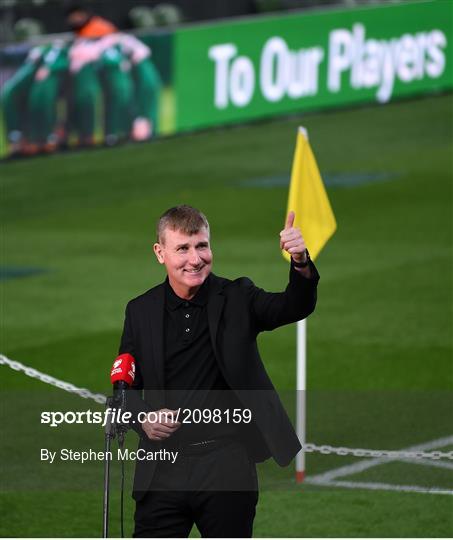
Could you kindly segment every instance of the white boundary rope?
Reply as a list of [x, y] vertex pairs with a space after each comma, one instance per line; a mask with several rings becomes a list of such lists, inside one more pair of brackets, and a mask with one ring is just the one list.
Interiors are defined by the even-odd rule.
[[383, 458], [391, 460], [407, 459], [416, 460], [427, 460], [425, 459], [439, 460], [443, 458], [453, 460], [453, 451], [444, 452], [440, 451], [436, 451], [428, 452], [420, 450], [409, 451], [401, 450], [375, 450], [358, 448], [336, 447], [325, 445], [320, 446], [315, 444], [307, 443], [304, 446], [305, 452], [315, 452], [327, 455], [332, 454], [343, 456], [352, 455], [356, 457], [373, 458]]
[[106, 396], [102, 394], [94, 393], [84, 388], [80, 388], [70, 383], [55, 378], [23, 364], [17, 361], [12, 360], [3, 355], [0, 354], [0, 365], [5, 365], [18, 372], [22, 372], [29, 377], [37, 379], [44, 383], [49, 384], [58, 388], [77, 395], [86, 399], [91, 399], [100, 404], [106, 404]]
[[[333, 454], [341, 456], [352, 455], [356, 457], [371, 458], [382, 458], [392, 460], [402, 459], [421, 460], [435, 460], [446, 459], [453, 460], [453, 450], [448, 452], [436, 451], [428, 452], [421, 449], [407, 450], [398, 451], [394, 450], [379, 450], [356, 448], [340, 447], [336, 447], [328, 445], [318, 445], [310, 443], [305, 443], [303, 447], [305, 451], [310, 453]], [[60, 380], [21, 363], [10, 359], [5, 356], [0, 354], [0, 365], [4, 365], [16, 371], [21, 372], [30, 377], [38, 380], [79, 396], [86, 399], [91, 399], [100, 404], [105, 404], [106, 400], [106, 396], [98, 393], [94, 393], [87, 389], [78, 387], [65, 381]]]
[[[413, 464], [421, 466], [438, 467], [451, 470], [452, 464], [446, 461], [438, 461], [430, 459], [416, 459], [398, 458], [393, 460], [385, 457], [377, 457], [379, 458], [365, 459], [355, 463], [335, 468], [316, 475], [307, 477], [306, 483], [327, 487], [335, 487], [351, 489], [379, 490], [386, 491], [411, 492], [439, 495], [453, 495], [453, 490], [448, 488], [443, 487], [412, 485], [400, 485], [378, 482], [354, 481], [344, 478], [353, 476], [375, 467], [390, 463], [393, 461], [400, 461], [404, 462], [409, 461]], [[436, 439], [402, 449], [401, 453], [426, 451], [453, 445], [453, 435]]]

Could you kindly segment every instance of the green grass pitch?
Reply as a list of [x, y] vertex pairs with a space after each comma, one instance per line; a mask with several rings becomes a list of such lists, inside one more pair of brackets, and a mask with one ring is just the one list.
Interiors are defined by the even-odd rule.
[[[321, 275], [318, 306], [308, 323], [308, 441], [321, 444], [394, 450], [452, 435], [453, 383], [452, 347], [452, 94], [379, 106], [317, 114], [178, 137], [141, 145], [0, 163], [2, 211], [2, 275], [29, 270], [36, 274], [2, 280], [2, 354], [74, 384], [105, 393], [109, 391], [108, 371], [117, 349], [126, 301], [164, 279], [162, 270], [153, 259], [154, 223], [164, 209], [183, 202], [201, 208], [211, 221], [215, 273], [233, 278], [245, 274], [267, 290], [280, 290], [285, 284], [288, 270], [279, 252], [278, 235], [285, 217], [288, 178], [299, 124], [306, 126], [338, 221], [338, 230], [316, 262]], [[102, 469], [101, 465], [57, 467], [39, 463], [38, 449], [94, 441], [102, 448], [102, 431], [39, 426], [39, 414], [43, 407], [92, 409], [95, 405], [0, 366], [2, 395], [0, 449], [0, 536], [99, 536], [101, 532]], [[449, 537], [453, 534], [453, 496], [294, 484], [292, 467], [282, 470], [270, 462], [260, 466], [262, 488], [255, 523], [255, 536]], [[291, 325], [260, 337], [262, 357], [290, 412], [294, 414], [295, 364], [295, 327]], [[452, 470], [395, 462], [351, 476], [346, 480], [453, 489]], [[356, 458], [307, 455], [308, 476], [356, 462]], [[111, 535], [119, 535], [118, 471], [113, 470]], [[126, 532], [132, 532], [133, 504], [127, 496]], [[129, 445], [135, 445], [135, 434], [129, 434]]]

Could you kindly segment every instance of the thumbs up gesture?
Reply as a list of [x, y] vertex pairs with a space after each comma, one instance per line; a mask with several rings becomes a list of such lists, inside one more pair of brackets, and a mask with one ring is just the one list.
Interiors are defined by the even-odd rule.
[[284, 229], [280, 233], [280, 248], [288, 252], [296, 263], [305, 263], [307, 256], [305, 243], [299, 228], [294, 227], [295, 213], [290, 211], [287, 218]]

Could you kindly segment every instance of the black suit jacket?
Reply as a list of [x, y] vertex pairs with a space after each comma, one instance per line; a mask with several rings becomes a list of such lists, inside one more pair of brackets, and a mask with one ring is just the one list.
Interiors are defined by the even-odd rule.
[[[234, 391], [244, 407], [251, 410], [253, 420], [245, 432], [245, 442], [254, 461], [262, 461], [272, 456], [280, 466], [287, 466], [301, 448], [300, 443], [260, 358], [256, 340], [259, 333], [306, 318], [314, 309], [316, 302], [316, 292], [319, 274], [311, 262], [312, 277], [308, 280], [291, 267], [289, 277], [289, 282], [284, 292], [270, 293], [254, 285], [250, 279], [243, 277], [233, 281], [211, 274], [207, 308], [210, 337], [217, 362], [228, 385]], [[127, 409], [132, 412], [133, 418], [141, 411], [154, 411], [165, 408], [164, 354], [164, 308], [165, 288], [163, 283], [128, 302], [119, 353], [131, 353], [136, 359], [136, 375], [133, 388], [127, 395]], [[154, 473], [156, 463], [152, 461], [137, 461], [134, 483], [134, 498], [140, 499], [148, 489]], [[140, 437], [140, 447], [146, 450], [159, 450], [161, 442], [149, 440], [137, 421], [132, 425]]]

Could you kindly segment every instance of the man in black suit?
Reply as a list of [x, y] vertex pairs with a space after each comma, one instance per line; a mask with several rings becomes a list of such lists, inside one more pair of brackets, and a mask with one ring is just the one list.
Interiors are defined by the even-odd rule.
[[[284, 229], [280, 234], [280, 248], [290, 253], [292, 259], [288, 284], [284, 292], [270, 293], [258, 288], [246, 277], [232, 281], [211, 274], [212, 260], [208, 222], [203, 214], [190, 206], [183, 205], [167, 210], [159, 220], [154, 251], [159, 263], [166, 266], [167, 280], [128, 303], [119, 353], [131, 353], [136, 359], [136, 375], [132, 391], [128, 391], [127, 406], [136, 421], [133, 426], [139, 435], [141, 452], [160, 456], [160, 461], [137, 460], [133, 495], [136, 501], [134, 537], [187, 537], [195, 522], [203, 537], [251, 537], [258, 492], [255, 463], [273, 457], [280, 466], [287, 466], [301, 448], [299, 441], [259, 356], [256, 340], [258, 333], [305, 318], [314, 310], [319, 276], [310, 258], [300, 231], [293, 227], [294, 213], [290, 212]], [[177, 452], [176, 461], [169, 460], [158, 450]]]

